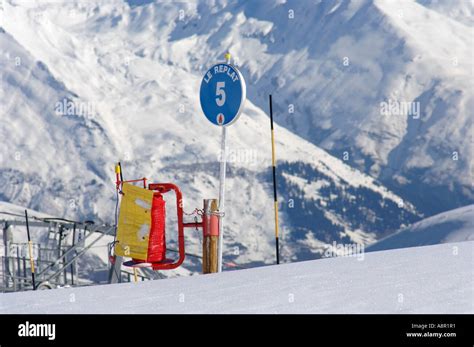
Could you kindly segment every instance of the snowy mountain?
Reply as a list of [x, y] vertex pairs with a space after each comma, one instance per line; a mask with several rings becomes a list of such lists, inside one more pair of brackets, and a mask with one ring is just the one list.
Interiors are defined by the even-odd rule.
[[451, 18], [468, 26], [474, 26], [474, 7], [472, 1], [461, 1], [451, 2], [440, 0], [417, 0], [418, 3], [430, 9], [434, 10], [443, 15]]
[[363, 259], [356, 257], [338, 258], [304, 262], [198, 276], [155, 281], [42, 291], [13, 293], [0, 295], [0, 311], [9, 314], [32, 314], [115, 313], [126, 314], [147, 313], [232, 313], [236, 314], [249, 313], [371, 313], [421, 313], [426, 314], [473, 313], [473, 242], [457, 243], [370, 253], [365, 255]]
[[[219, 60], [226, 49], [235, 50], [250, 89], [249, 96], [268, 92], [255, 76], [257, 65], [266, 76], [282, 75], [264, 68], [275, 65], [274, 61], [245, 61], [251, 51], [258, 58], [261, 47], [258, 40], [268, 34], [273, 24], [246, 17], [244, 4], [225, 3], [163, 3], [134, 6], [117, 1], [101, 3], [76, 1], [57, 3], [4, 1], [0, 11], [0, 63], [2, 74], [0, 93], [2, 101], [0, 134], [3, 146], [0, 151], [0, 199], [59, 216], [113, 221], [115, 201], [113, 164], [118, 160], [123, 162], [125, 179], [145, 176], [154, 181], [173, 181], [183, 189], [185, 211], [201, 207], [203, 198], [217, 197], [219, 130], [208, 123], [201, 113], [197, 92], [203, 71], [211, 61]], [[278, 178], [282, 209], [282, 253], [284, 261], [317, 258], [334, 241], [344, 243], [369, 243], [419, 219], [421, 215], [411, 203], [391, 192], [371, 177], [360, 172], [283, 127], [276, 126]], [[269, 122], [264, 106], [258, 108], [258, 98], [250, 97], [239, 122], [229, 128], [229, 167], [227, 189], [225, 236], [225, 258], [241, 264], [257, 264], [273, 262], [273, 218]], [[199, 251], [199, 235], [190, 231], [187, 238], [190, 251]], [[168, 204], [169, 211], [175, 209], [171, 198]], [[243, 34], [241, 46], [233, 46]], [[261, 5], [254, 4], [256, 13]]]
[[409, 247], [414, 247], [444, 243], [449, 243], [467, 241], [474, 241], [474, 204], [439, 214], [422, 220], [367, 247], [365, 251], [374, 251], [391, 249]]
[[274, 95], [277, 122], [353, 166], [377, 178], [404, 198], [413, 202], [428, 216], [474, 202], [474, 193], [470, 180], [473, 153], [470, 138], [474, 108], [473, 77], [473, 40], [472, 29], [474, 6], [469, 0], [445, 1], [425, 0], [415, 1], [365, 0], [346, 1], [341, 0], [309, 1], [204, 1], [173, 4], [150, 4], [133, 7], [132, 15], [117, 8], [112, 15], [102, 17], [104, 22], [115, 23], [115, 30], [127, 31], [127, 45], [137, 31], [138, 57], [155, 59], [191, 71], [199, 70], [220, 58], [220, 52], [228, 49], [236, 55], [249, 84], [249, 99], [264, 111], [268, 105], [267, 96], [271, 91]]
[[[189, 5], [188, 12], [195, 13], [187, 22], [173, 31], [180, 38], [199, 42], [200, 50], [187, 53], [192, 58], [197, 55], [197, 62], [212, 60], [207, 53], [214, 45], [217, 32], [224, 48], [227, 44], [238, 54], [243, 70], [251, 79], [249, 97], [257, 106], [266, 107], [266, 96], [271, 90], [275, 95], [278, 122], [313, 143], [375, 177], [418, 206], [420, 210], [429, 215], [472, 203], [474, 198], [471, 182], [473, 152], [471, 142], [474, 96], [472, 85], [473, 73], [473, 42], [472, 27], [474, 8], [472, 1], [351, 1], [333, 1], [231, 2], [221, 6]], [[210, 26], [207, 17], [211, 12], [221, 27]]]

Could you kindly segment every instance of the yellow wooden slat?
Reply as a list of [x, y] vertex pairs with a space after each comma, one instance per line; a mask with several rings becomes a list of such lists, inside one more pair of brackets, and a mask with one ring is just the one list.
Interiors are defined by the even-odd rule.
[[151, 221], [151, 210], [153, 198], [153, 191], [138, 187], [127, 183], [123, 183], [122, 190], [124, 194], [121, 201], [120, 210], [117, 233], [117, 242], [115, 245], [115, 254], [119, 256], [124, 256], [146, 261], [147, 259], [149, 236]]

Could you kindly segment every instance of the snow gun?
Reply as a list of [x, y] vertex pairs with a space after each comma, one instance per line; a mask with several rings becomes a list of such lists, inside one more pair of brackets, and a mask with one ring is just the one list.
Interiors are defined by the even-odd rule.
[[[217, 257], [212, 250], [217, 246], [219, 231], [219, 214], [217, 210], [217, 199], [205, 199], [202, 210], [196, 209], [191, 213], [184, 213], [182, 192], [179, 187], [172, 183], [147, 183], [147, 178], [128, 180], [123, 179], [121, 163], [115, 166], [117, 196], [121, 196], [120, 201], [120, 210], [118, 218], [113, 259], [117, 256], [131, 258], [131, 260], [124, 262], [123, 266], [136, 267], [149, 267], [155, 270], [168, 270], [178, 268], [186, 258], [184, 228], [202, 228], [203, 236], [203, 273], [217, 272]], [[177, 223], [178, 259], [168, 259], [167, 252], [165, 223], [166, 219], [166, 203], [163, 195], [173, 191], [175, 196]], [[183, 214], [190, 215], [195, 215], [194, 222], [184, 223]]]

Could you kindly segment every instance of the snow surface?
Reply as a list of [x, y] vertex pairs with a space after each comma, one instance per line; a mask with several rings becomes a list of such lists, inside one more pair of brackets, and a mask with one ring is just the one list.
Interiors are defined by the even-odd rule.
[[357, 257], [335, 258], [228, 272], [155, 281], [30, 292], [0, 294], [0, 312], [5, 313], [245, 313], [474, 313], [474, 242], [456, 243], [362, 254]]
[[375, 251], [408, 247], [412, 247], [445, 243], [468, 241], [474, 241], [474, 205], [471, 205], [442, 213], [422, 220], [412, 225], [373, 244], [366, 248], [367, 251]]

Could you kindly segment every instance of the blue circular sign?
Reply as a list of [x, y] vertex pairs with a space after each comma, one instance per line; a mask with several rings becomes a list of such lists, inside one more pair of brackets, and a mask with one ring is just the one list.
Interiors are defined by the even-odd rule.
[[230, 64], [224, 63], [220, 63], [212, 66], [205, 74], [201, 83], [200, 92], [200, 99], [201, 107], [207, 119], [212, 123], [216, 125], [223, 126], [229, 125], [236, 121], [243, 109], [246, 98], [246, 85], [242, 75], [238, 69]]

